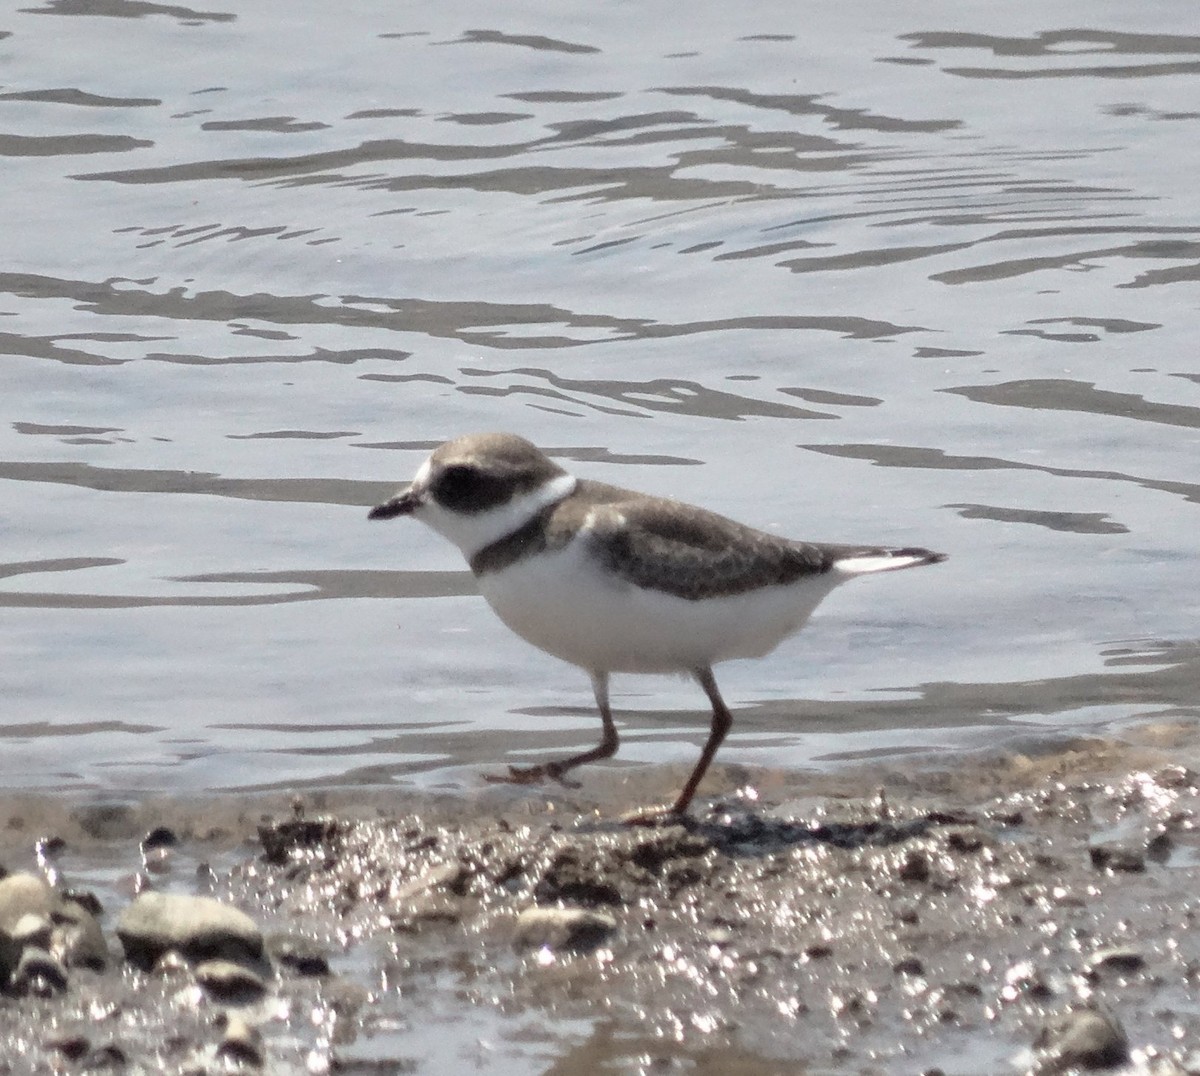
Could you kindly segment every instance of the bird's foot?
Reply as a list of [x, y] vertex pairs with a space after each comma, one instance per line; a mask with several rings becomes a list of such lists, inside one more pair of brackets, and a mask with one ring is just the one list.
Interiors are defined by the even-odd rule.
[[484, 780], [490, 783], [530, 785], [539, 783], [548, 778], [568, 788], [580, 788], [579, 782], [571, 781], [565, 777], [566, 767], [559, 763], [554, 762], [526, 767], [509, 766], [507, 775], [484, 775]]
[[682, 816], [683, 810], [676, 804], [664, 804], [639, 808], [622, 814], [619, 819], [622, 824], [633, 826], [652, 826], [676, 820]]

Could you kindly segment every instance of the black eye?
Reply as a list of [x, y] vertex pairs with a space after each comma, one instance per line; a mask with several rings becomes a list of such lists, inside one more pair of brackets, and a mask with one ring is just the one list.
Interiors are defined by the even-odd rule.
[[471, 465], [462, 464], [447, 466], [433, 483], [432, 492], [435, 498], [444, 508], [463, 513], [472, 513], [482, 511], [506, 499], [501, 483], [493, 476]]

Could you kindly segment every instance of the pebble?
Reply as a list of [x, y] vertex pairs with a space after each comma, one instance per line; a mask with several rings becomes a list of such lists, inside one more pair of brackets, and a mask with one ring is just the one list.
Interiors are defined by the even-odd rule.
[[905, 854], [897, 869], [898, 878], [903, 881], [920, 883], [927, 882], [931, 876], [931, 867], [928, 856], [922, 850], [909, 850]]
[[1046, 1022], [1034, 1043], [1043, 1056], [1036, 1071], [1043, 1073], [1056, 1073], [1075, 1067], [1094, 1069], [1114, 1067], [1128, 1061], [1129, 1049], [1127, 1037], [1117, 1021], [1100, 1010], [1083, 1009], [1057, 1015]]
[[149, 831], [143, 838], [141, 842], [141, 849], [143, 853], [156, 849], [173, 847], [179, 844], [179, 839], [172, 829], [165, 826], [158, 826]]
[[1121, 974], [1136, 973], [1145, 967], [1145, 957], [1139, 950], [1126, 947], [1114, 947], [1100, 950], [1091, 955], [1087, 961], [1087, 970], [1090, 976], [1095, 977], [1104, 972], [1115, 972]]
[[22, 951], [30, 947], [49, 949], [52, 932], [52, 925], [48, 917], [32, 912], [24, 913], [13, 925], [9, 933], [12, 943]]
[[263, 938], [258, 926], [244, 912], [212, 898], [147, 891], [141, 894], [123, 910], [116, 925], [116, 931], [128, 960], [143, 970], [150, 970], [165, 952], [176, 950], [192, 962], [221, 959], [258, 965], [264, 958]]
[[99, 922], [88, 907], [74, 899], [64, 897], [55, 913], [51, 950], [70, 967], [85, 967], [99, 971], [107, 966], [110, 956], [107, 942]]
[[582, 908], [536, 907], [523, 910], [516, 919], [515, 940], [519, 946], [533, 948], [545, 947], [555, 950], [584, 950], [595, 948], [615, 932], [617, 924], [614, 918], [604, 913]]
[[1108, 843], [1094, 845], [1089, 848], [1089, 854], [1092, 865], [1097, 869], [1116, 872], [1139, 873], [1146, 869], [1146, 858], [1144, 850], [1126, 845]]
[[10, 989], [19, 994], [48, 997], [66, 990], [68, 983], [68, 974], [64, 965], [46, 950], [32, 946], [24, 949], [10, 982]]
[[245, 1065], [261, 1068], [265, 1062], [262, 1033], [239, 1016], [229, 1016], [222, 1040], [216, 1051], [217, 1056]]
[[331, 974], [327, 956], [306, 940], [284, 936], [272, 940], [269, 946], [272, 957], [295, 974], [306, 977], [321, 977]]
[[86, 1056], [90, 1049], [90, 1042], [86, 1036], [76, 1031], [60, 1031], [45, 1040], [45, 1047], [71, 1061], [77, 1061]]
[[0, 932], [10, 938], [14, 926], [23, 916], [31, 914], [49, 919], [56, 903], [54, 891], [44, 879], [26, 872], [17, 872], [0, 880]]
[[67, 965], [104, 968], [108, 954], [102, 931], [96, 918], [78, 900], [62, 898], [42, 877], [20, 871], [0, 880], [0, 984], [6, 983], [15, 973], [24, 952], [31, 949], [47, 951]]
[[222, 959], [201, 961], [194, 969], [196, 980], [213, 997], [230, 1004], [241, 1004], [256, 1000], [266, 992], [267, 986], [262, 977], [242, 964]]

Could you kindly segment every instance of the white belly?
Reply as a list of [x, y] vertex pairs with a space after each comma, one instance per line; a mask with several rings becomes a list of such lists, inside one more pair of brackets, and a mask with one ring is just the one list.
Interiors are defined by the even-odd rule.
[[530, 643], [566, 661], [591, 670], [622, 672], [670, 672], [700, 669], [724, 660], [762, 656], [802, 627], [821, 600], [844, 578], [838, 573], [810, 577], [788, 586], [776, 586], [733, 596], [691, 601], [656, 591], [645, 591], [599, 572], [574, 543], [560, 551], [532, 556], [479, 579], [482, 593], [504, 624]]

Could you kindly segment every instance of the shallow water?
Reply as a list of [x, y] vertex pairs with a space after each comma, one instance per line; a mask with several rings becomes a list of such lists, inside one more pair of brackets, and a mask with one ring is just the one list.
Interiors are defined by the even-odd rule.
[[[721, 757], [797, 769], [865, 756], [990, 748], [1197, 710], [1200, 371], [1195, 348], [1200, 267], [1200, 42], [1190, 3], [949, 5], [693, 5], [532, 5], [508, 9], [265, 2], [218, 10], [140, 3], [49, 0], [0, 16], [0, 351], [0, 689], [6, 786], [89, 794], [410, 782], [472, 786], [486, 766], [590, 745], [599, 734], [585, 677], [511, 638], [482, 604], [454, 551], [416, 526], [366, 524], [365, 508], [409, 477], [433, 444], [469, 429], [514, 429], [587, 476], [677, 496], [794, 537], [927, 545], [950, 553], [947, 565], [848, 586], [827, 602], [807, 632], [763, 661], [725, 666], [719, 676], [739, 721]], [[681, 679], [617, 678], [624, 762], [691, 762], [704, 732], [700, 692]]]

